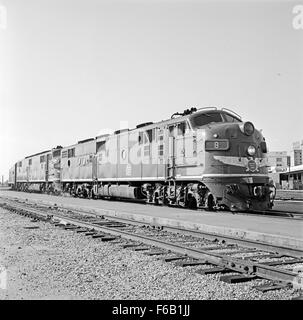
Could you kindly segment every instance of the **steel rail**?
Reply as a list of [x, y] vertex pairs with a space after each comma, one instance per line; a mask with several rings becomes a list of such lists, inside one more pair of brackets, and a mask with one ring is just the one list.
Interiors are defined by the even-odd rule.
[[[110, 220], [136, 225], [149, 225], [160, 228], [160, 229], [175, 233], [182, 233], [182, 234], [210, 240], [219, 240], [235, 244], [246, 247], [269, 251], [283, 255], [287, 255], [292, 256], [298, 258], [303, 258], [303, 248], [301, 249], [272, 244], [260, 241], [256, 241], [247, 239], [243, 239], [236, 237], [226, 235], [222, 235], [215, 233], [211, 233], [203, 231], [197, 231], [184, 228], [180, 227], [174, 227], [159, 225], [153, 225], [146, 222], [137, 221], [126, 218], [116, 217], [110, 216], [110, 215], [103, 214], [103, 216]], [[74, 212], [96, 215], [84, 210], [73, 210]]]
[[[225, 214], [240, 215], [255, 216], [259, 216], [271, 218], [289, 219], [296, 220], [303, 220], [303, 212], [297, 211], [288, 211], [278, 210], [272, 209], [274, 210], [264, 210], [246, 211], [248, 212], [242, 211], [237, 212], [229, 211], [216, 211], [216, 210], [213, 212], [221, 212]], [[150, 203], [146, 203], [145, 201], [137, 199], [123, 199], [117, 201], [121, 202], [121, 201], [125, 202], [141, 204], [151, 206], [155, 206], [154, 204]], [[182, 210], [192, 210], [188, 208], [184, 208], [180, 206], [172, 205], [167, 205], [167, 207], [171, 207]], [[198, 210], [193, 210], [194, 211], [208, 212], [210, 211], [200, 208], [196, 209]], [[3, 195], [0, 195], [0, 198], [3, 198]]]
[[[182, 233], [182, 234], [210, 240], [218, 240], [239, 245], [245, 247], [252, 248], [256, 248], [262, 250], [269, 251], [273, 253], [277, 253], [281, 255], [286, 255], [298, 258], [303, 258], [303, 248], [301, 249], [272, 244], [265, 242], [246, 239], [226, 235], [222, 235], [217, 233], [208, 233], [210, 232], [192, 230], [180, 227], [175, 227], [159, 225], [153, 225], [146, 222], [136, 221], [131, 219], [119, 217], [115, 217], [111, 215], [106, 214], [106, 212], [110, 211], [115, 214], [115, 210], [109, 210], [105, 209], [102, 215], [108, 219], [114, 221], [121, 222], [133, 225], [149, 225], [160, 228], [167, 231], [175, 233]], [[62, 206], [56, 206], [59, 210], [63, 208], [65, 210], [69, 210], [81, 214], [85, 214], [90, 215], [96, 217], [101, 217], [97, 213], [93, 213], [89, 211], [80, 209], [69, 209]], [[39, 206], [43, 207], [47, 210], [49, 206], [40, 204]]]
[[12, 209], [16, 208], [25, 212], [29, 213], [34, 216], [43, 217], [46, 221], [51, 215], [53, 219], [61, 219], [72, 225], [97, 231], [103, 232], [134, 241], [138, 241], [147, 245], [156, 247], [196, 259], [238, 272], [248, 275], [255, 275], [259, 277], [294, 285], [298, 288], [303, 289], [303, 277], [301, 277], [297, 274], [288, 270], [282, 269], [261, 264], [254, 261], [245, 260], [226, 256], [221, 254], [208, 252], [202, 249], [190, 248], [180, 245], [132, 233], [118, 229], [110, 228], [103, 226], [95, 225], [94, 223], [86, 222], [73, 218], [67, 217], [57, 212], [49, 215], [47, 213], [43, 214], [37, 209], [31, 208], [20, 208], [20, 205], [13, 204]]

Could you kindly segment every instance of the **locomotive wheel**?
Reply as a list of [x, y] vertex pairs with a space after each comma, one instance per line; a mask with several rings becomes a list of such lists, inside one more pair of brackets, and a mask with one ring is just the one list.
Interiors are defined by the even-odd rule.
[[153, 202], [155, 205], [159, 205], [159, 202], [158, 193], [155, 193], [153, 198]]
[[188, 207], [189, 209], [193, 209], [193, 210], [197, 209], [197, 202], [194, 196], [191, 196], [188, 201]]
[[84, 189], [82, 193], [83, 198], [88, 198], [89, 194], [87, 190], [88, 189]]
[[205, 206], [206, 210], [213, 211], [215, 210], [215, 205], [216, 205], [214, 197], [210, 192], [207, 192], [206, 196], [205, 194]]

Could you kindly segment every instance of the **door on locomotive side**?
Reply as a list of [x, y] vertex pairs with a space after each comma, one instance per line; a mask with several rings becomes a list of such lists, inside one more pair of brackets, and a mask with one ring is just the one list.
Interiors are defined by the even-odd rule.
[[98, 179], [98, 159], [97, 154], [93, 154], [95, 155], [92, 155], [92, 179], [93, 181], [97, 181]]
[[74, 182], [75, 180], [74, 167], [76, 166], [75, 155], [75, 149], [74, 145], [69, 147], [63, 148], [61, 152], [61, 181], [64, 182]]
[[173, 179], [175, 179], [176, 171], [175, 173], [176, 165], [176, 125], [174, 124], [167, 126], [168, 132], [168, 145], [167, 164], [167, 177]]
[[49, 180], [49, 174], [50, 160], [52, 160], [52, 156], [51, 154], [47, 154], [46, 157], [45, 173], [45, 182], [47, 183]]
[[188, 129], [186, 120], [181, 122], [177, 124], [176, 123], [175, 134], [175, 149], [176, 155], [175, 153], [176, 161], [176, 166], [180, 168], [176, 174], [184, 175], [183, 174], [181, 170], [183, 167], [185, 163], [185, 134]]
[[63, 148], [54, 149], [56, 148], [52, 149], [52, 156], [49, 162], [49, 167], [48, 182], [51, 182], [53, 185], [53, 189], [57, 191], [61, 191], [61, 149]]
[[151, 128], [141, 132], [143, 133], [142, 138], [143, 138], [142, 143], [142, 178], [146, 180], [146, 179], [153, 178], [157, 177], [157, 165], [158, 164], [153, 161], [153, 157], [155, 150], [154, 144], [155, 145], [156, 144], [155, 139], [155, 128]]
[[98, 180], [102, 181], [116, 181], [117, 177], [118, 159], [117, 160], [118, 154], [118, 147], [117, 134], [113, 134], [115, 135], [108, 136], [103, 139], [97, 142], [98, 148], [97, 146], [98, 152], [98, 167], [97, 171], [98, 175]]
[[185, 134], [188, 129], [187, 121], [181, 121], [181, 122], [168, 126], [168, 177], [175, 178], [182, 177], [180, 176], [185, 176], [185, 170], [186, 166], [185, 159], [185, 149], [186, 145]]
[[202, 131], [192, 130], [187, 120], [181, 122], [176, 124], [173, 132], [174, 136], [174, 143], [171, 147], [174, 153], [175, 174], [175, 178], [182, 177], [186, 177], [188, 178], [193, 177], [200, 176], [202, 171], [201, 167], [203, 167], [205, 157], [204, 152], [203, 134]]
[[197, 145], [196, 132], [191, 130], [187, 130], [185, 133], [184, 139], [185, 153], [185, 164], [189, 166], [195, 165], [196, 163], [197, 149]]
[[93, 180], [95, 178], [101, 181], [105, 178], [104, 169], [106, 165], [107, 161], [107, 152], [106, 143], [108, 139], [107, 137], [102, 138], [96, 142], [96, 154], [95, 161], [93, 161], [93, 168], [92, 172], [93, 176]]
[[139, 130], [131, 130], [133, 131], [129, 131], [128, 140], [128, 162], [125, 169], [126, 171], [126, 178], [127, 176], [130, 180], [136, 180], [141, 178], [142, 176], [142, 171], [141, 156], [142, 152], [141, 147], [142, 135]]
[[29, 164], [26, 168], [26, 179], [28, 183], [31, 179], [29, 178], [31, 178], [30, 175], [30, 167]]
[[92, 180], [92, 174], [93, 166], [92, 161], [94, 153], [95, 155], [96, 149], [96, 140], [92, 138], [84, 140], [80, 141], [79, 141], [76, 147], [76, 154], [78, 165], [78, 177], [79, 181], [82, 181], [86, 183], [90, 183]]
[[157, 176], [158, 180], [163, 180], [167, 178], [165, 155], [164, 137], [165, 131], [163, 127], [161, 128], [156, 128], [155, 134], [156, 133], [155, 147], [157, 151], [155, 152], [153, 160], [157, 163]]

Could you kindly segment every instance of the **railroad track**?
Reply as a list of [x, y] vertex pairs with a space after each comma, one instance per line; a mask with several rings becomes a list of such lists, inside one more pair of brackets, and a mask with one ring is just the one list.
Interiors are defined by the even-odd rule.
[[49, 222], [68, 230], [72, 230], [95, 238], [99, 238], [103, 241], [115, 241], [124, 248], [128, 248], [135, 251], [141, 251], [149, 255], [159, 257], [168, 262], [175, 261], [180, 266], [202, 266], [196, 273], [205, 274], [218, 273], [222, 274], [220, 280], [230, 283], [249, 281], [258, 278], [270, 280], [268, 285], [256, 286], [257, 290], [265, 291], [287, 287], [303, 290], [303, 277], [300, 273], [303, 269], [303, 250], [298, 250], [230, 237], [209, 234], [182, 229], [151, 226], [120, 218], [110, 218], [78, 210], [69, 210], [60, 208], [56, 206], [51, 207], [34, 205], [14, 200], [2, 199], [0, 204], [3, 208], [28, 217], [34, 221], [41, 220]]

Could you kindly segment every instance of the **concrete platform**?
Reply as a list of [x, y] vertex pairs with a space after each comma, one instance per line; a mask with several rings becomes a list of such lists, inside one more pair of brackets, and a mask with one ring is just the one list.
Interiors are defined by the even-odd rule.
[[297, 213], [301, 213], [303, 216], [303, 201], [301, 200], [277, 200], [277, 198], [274, 202], [274, 205], [273, 210], [284, 211], [282, 212], [288, 213], [293, 212]]
[[303, 190], [285, 190], [277, 189], [276, 194], [276, 199], [289, 200], [303, 200]]
[[210, 212], [189, 210], [177, 208], [153, 206], [149, 205], [128, 202], [82, 199], [67, 197], [52, 196], [41, 194], [34, 194], [10, 191], [0, 191], [0, 196], [10, 197], [12, 198], [17, 197], [22, 199], [50, 205], [57, 204], [66, 208], [75, 209], [82, 209], [93, 213], [111, 216], [130, 218], [138, 221], [168, 226], [181, 227], [194, 230], [199, 230], [219, 234], [234, 236], [241, 238], [266, 242], [272, 244], [291, 247], [303, 250], [303, 219], [302, 221], [266, 216], [242, 215], [232, 214], [221, 212]]

